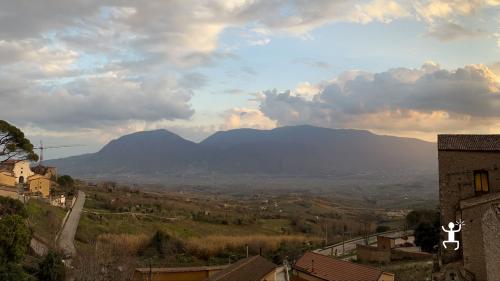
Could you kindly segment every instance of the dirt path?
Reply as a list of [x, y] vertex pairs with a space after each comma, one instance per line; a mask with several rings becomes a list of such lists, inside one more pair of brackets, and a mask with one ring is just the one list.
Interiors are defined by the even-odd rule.
[[57, 244], [63, 252], [65, 256], [73, 256], [77, 253], [74, 245], [74, 239], [78, 226], [80, 218], [83, 208], [85, 200], [85, 193], [81, 191], [78, 191], [78, 195], [74, 205], [64, 226], [60, 234]]

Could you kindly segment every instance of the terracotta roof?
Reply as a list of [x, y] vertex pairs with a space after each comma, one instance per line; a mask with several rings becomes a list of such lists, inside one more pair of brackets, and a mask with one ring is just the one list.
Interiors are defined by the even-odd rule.
[[293, 266], [293, 268], [326, 281], [377, 281], [383, 272], [382, 270], [372, 267], [341, 260], [316, 253], [308, 252], [301, 257]]
[[153, 273], [161, 273], [165, 272], [165, 273], [186, 272], [208, 271], [211, 270], [220, 270], [224, 269], [229, 265], [223, 265], [219, 266], [210, 266], [188, 267], [177, 267], [155, 268], [136, 268], [135, 270], [142, 273], [149, 273], [150, 271]]
[[438, 150], [470, 151], [500, 151], [500, 135], [453, 135], [438, 135]]
[[277, 265], [260, 256], [253, 256], [241, 260], [229, 266], [224, 270], [220, 271], [204, 280], [205, 281], [256, 281], [260, 280], [268, 274], [277, 268]]

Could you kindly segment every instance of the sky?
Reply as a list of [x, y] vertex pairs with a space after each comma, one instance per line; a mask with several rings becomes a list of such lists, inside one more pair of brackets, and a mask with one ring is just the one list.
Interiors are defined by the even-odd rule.
[[500, 0], [415, 0], [401, 1], [379, 0], [354, 1], [334, 0], [242, 0], [100, 1], [84, 0], [16, 1], [0, 0], [0, 118], [20, 127], [36, 145], [41, 141], [47, 146], [76, 145], [80, 146], [45, 151], [46, 159], [97, 151], [109, 141], [125, 134], [143, 130], [166, 129], [197, 142], [217, 131], [241, 128], [270, 129], [281, 126], [309, 124], [323, 127], [364, 129], [376, 133], [435, 141], [437, 133], [500, 133]]

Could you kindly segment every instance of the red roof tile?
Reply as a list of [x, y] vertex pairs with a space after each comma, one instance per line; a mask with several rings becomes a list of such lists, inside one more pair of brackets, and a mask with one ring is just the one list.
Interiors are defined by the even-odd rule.
[[438, 150], [470, 151], [500, 151], [500, 135], [451, 135], [438, 135]]
[[382, 270], [372, 267], [358, 264], [333, 258], [331, 257], [312, 252], [308, 252], [301, 257], [294, 265], [293, 268], [297, 270], [327, 281], [377, 281], [383, 272]]
[[223, 270], [218, 272], [203, 281], [256, 281], [260, 280], [278, 267], [274, 264], [261, 256], [253, 256], [243, 259], [242, 259]]

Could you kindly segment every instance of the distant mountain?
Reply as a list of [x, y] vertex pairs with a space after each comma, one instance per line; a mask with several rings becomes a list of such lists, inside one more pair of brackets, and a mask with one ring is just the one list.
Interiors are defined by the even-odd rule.
[[200, 143], [191, 142], [165, 130], [160, 130], [135, 133], [113, 140], [96, 153], [48, 161], [47, 164], [58, 167], [60, 172], [85, 177], [109, 177], [115, 175], [138, 175], [151, 178], [164, 175], [232, 174], [283, 176], [324, 176], [347, 175], [363, 173], [381, 173], [385, 174], [429, 170], [435, 170], [437, 165], [436, 144], [415, 139], [377, 135], [363, 130], [331, 129], [308, 126], [291, 126], [267, 130], [239, 129], [215, 133]]

